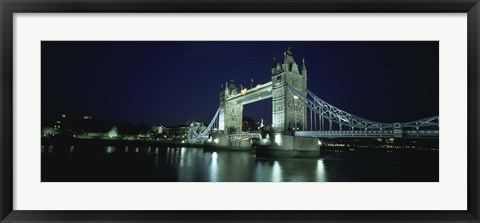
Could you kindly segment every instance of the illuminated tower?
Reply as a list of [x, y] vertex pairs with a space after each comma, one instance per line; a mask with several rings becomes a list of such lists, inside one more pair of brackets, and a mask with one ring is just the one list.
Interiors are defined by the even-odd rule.
[[288, 47], [288, 50], [284, 52], [284, 58], [283, 63], [277, 63], [274, 58], [272, 69], [272, 116], [273, 128], [275, 132], [281, 132], [298, 130], [302, 130], [306, 128], [307, 118], [307, 109], [305, 105], [289, 91], [287, 85], [291, 86], [301, 94], [305, 96], [307, 95], [307, 72], [304, 59], [302, 65], [301, 71], [294, 59], [292, 51]]
[[220, 92], [220, 101], [219, 124], [219, 130], [225, 134], [242, 133], [242, 127], [243, 105], [239, 104], [235, 101], [227, 101], [227, 99], [233, 97], [241, 92], [239, 92], [234, 80], [233, 79], [226, 83]]

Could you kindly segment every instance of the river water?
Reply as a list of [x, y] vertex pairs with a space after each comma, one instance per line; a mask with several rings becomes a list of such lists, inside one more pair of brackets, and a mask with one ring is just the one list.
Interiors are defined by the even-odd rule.
[[86, 147], [72, 146], [42, 146], [42, 153], [41, 176], [42, 182], [439, 182], [438, 151], [380, 152], [361, 154], [362, 155], [337, 153], [319, 158], [297, 159], [284, 159], [256, 158], [251, 151], [205, 151], [201, 148], [173, 147], [100, 146], [90, 146]]

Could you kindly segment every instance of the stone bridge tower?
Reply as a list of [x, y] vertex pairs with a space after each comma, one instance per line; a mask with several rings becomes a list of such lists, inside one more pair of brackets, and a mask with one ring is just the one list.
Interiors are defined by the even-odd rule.
[[229, 134], [240, 133], [242, 132], [243, 105], [239, 104], [235, 101], [228, 101], [227, 99], [232, 97], [238, 94], [239, 92], [234, 80], [232, 79], [221, 89], [220, 94], [220, 101], [219, 124], [219, 130], [225, 134]]
[[278, 63], [273, 58], [272, 75], [272, 127], [275, 132], [287, 132], [297, 130], [304, 130], [307, 126], [307, 107], [289, 91], [287, 85], [291, 86], [300, 93], [305, 96], [307, 95], [307, 70], [305, 64], [305, 60], [302, 60], [302, 67], [300, 68], [294, 59], [292, 51], [288, 47], [288, 50], [284, 52], [284, 56], [283, 63]]
[[[295, 61], [290, 47], [284, 54], [284, 58], [282, 63], [277, 63], [274, 58], [272, 69], [271, 93], [267, 96], [263, 96], [264, 99], [272, 97], [272, 127], [275, 132], [289, 134], [293, 131], [298, 130], [305, 130], [307, 126], [307, 107], [287, 89], [289, 85], [301, 94], [307, 96], [307, 70], [303, 59], [301, 69]], [[234, 80], [231, 80], [223, 86], [220, 93], [219, 131], [226, 134], [242, 133], [243, 106], [246, 102], [241, 99], [245, 93], [239, 94], [240, 92], [236, 85]]]

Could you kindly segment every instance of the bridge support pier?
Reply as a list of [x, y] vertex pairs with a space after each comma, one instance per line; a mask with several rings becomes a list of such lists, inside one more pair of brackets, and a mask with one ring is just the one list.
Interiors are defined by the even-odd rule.
[[248, 141], [243, 140], [233, 141], [230, 140], [228, 135], [224, 134], [213, 134], [210, 139], [208, 139], [204, 145], [204, 148], [212, 150], [227, 150], [225, 149], [232, 150], [251, 150], [252, 148], [252, 144]]
[[320, 155], [320, 149], [319, 140], [316, 138], [298, 137], [291, 135], [284, 135], [280, 133], [270, 133], [256, 145], [255, 151], [256, 157], [273, 157], [296, 158], [319, 157]]

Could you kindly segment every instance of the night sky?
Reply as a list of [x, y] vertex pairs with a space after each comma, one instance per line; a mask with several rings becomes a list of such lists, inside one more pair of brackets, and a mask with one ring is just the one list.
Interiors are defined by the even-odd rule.
[[[41, 70], [42, 79], [41, 88], [42, 118], [54, 118], [64, 114], [70, 117], [82, 117], [87, 114], [99, 119], [120, 122], [172, 125], [185, 124], [193, 120], [209, 123], [218, 107], [220, 86], [232, 78], [239, 84], [250, 87], [250, 79], [254, 80], [254, 85], [271, 81], [272, 57], [283, 62], [283, 53], [289, 46], [298, 65], [305, 57], [308, 73], [308, 88], [322, 99], [339, 108], [361, 117], [380, 122], [406, 122], [437, 115], [439, 111], [439, 44], [435, 41], [414, 42], [410, 41], [392, 42], [360, 41], [354, 42], [320, 41], [316, 42], [296, 41], [208, 41], [180, 42], [162, 41], [155, 42], [135, 41], [124, 42], [118, 41], [42, 41]], [[264, 118], [265, 124], [271, 124], [271, 99], [244, 106], [244, 115], [258, 120]]]

